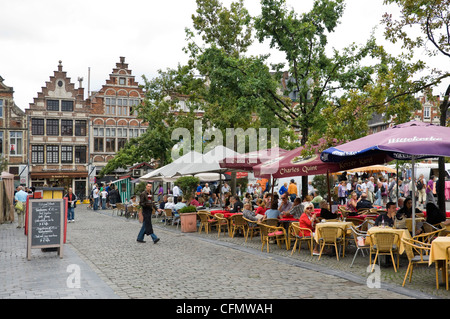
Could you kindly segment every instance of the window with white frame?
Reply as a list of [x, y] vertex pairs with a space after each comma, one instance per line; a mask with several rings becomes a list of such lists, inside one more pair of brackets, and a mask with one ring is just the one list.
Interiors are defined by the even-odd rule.
[[23, 143], [23, 132], [11, 131], [10, 134], [10, 155], [22, 155]]
[[430, 118], [431, 114], [430, 113], [431, 108], [429, 107], [424, 107], [423, 110], [423, 117], [426, 118]]
[[55, 145], [47, 145], [46, 150], [47, 148], [47, 164], [58, 164], [59, 162], [59, 146]]

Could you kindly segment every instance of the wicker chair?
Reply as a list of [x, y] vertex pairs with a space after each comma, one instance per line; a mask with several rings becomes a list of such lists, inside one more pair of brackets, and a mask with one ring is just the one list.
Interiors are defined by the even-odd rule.
[[[414, 265], [423, 264], [429, 264], [429, 253], [431, 248], [431, 244], [424, 243], [413, 239], [401, 238], [402, 241], [405, 247], [405, 251], [409, 261], [408, 267], [406, 272], [402, 286], [404, 287], [407, 278], [409, 273], [409, 282], [411, 282], [413, 270]], [[417, 255], [413, 254], [415, 250], [419, 254]]]
[[321, 227], [319, 230], [319, 239], [320, 251], [318, 260], [320, 260], [323, 250], [326, 245], [333, 246], [335, 247], [336, 255], [338, 261], [339, 259], [339, 254], [337, 244], [343, 242], [343, 237], [338, 235], [338, 233], [343, 231], [338, 227], [331, 227], [327, 226], [329, 227]]
[[422, 233], [413, 237], [413, 239], [429, 244], [431, 244], [432, 240], [437, 237], [441, 233], [442, 229], [438, 229], [433, 231], [425, 233]]
[[244, 235], [246, 234], [247, 223], [244, 219], [242, 214], [236, 214], [231, 216], [230, 225], [230, 230], [231, 232], [230, 237], [234, 238], [234, 237], [236, 230], [237, 230], [241, 229]]
[[[293, 223], [290, 225], [289, 232], [290, 236], [291, 236], [296, 239], [295, 240], [291, 255], [292, 256], [296, 249], [298, 242], [298, 250], [300, 254], [301, 246], [302, 242], [307, 242], [310, 250], [311, 256], [313, 255], [313, 238], [312, 233], [310, 229], [304, 228], [299, 227], [298, 223]], [[307, 236], [306, 233], [310, 233]]]
[[245, 242], [247, 242], [249, 233], [251, 232], [250, 238], [252, 239], [255, 232], [261, 231], [260, 230], [259, 224], [257, 221], [253, 221], [243, 217], [243, 218], [247, 223], [247, 230], [245, 236]]
[[164, 209], [164, 222], [166, 226], [171, 220], [173, 224], [173, 219], [174, 217], [172, 209]]
[[364, 258], [364, 249], [370, 250], [370, 245], [369, 245], [365, 243], [367, 235], [367, 233], [362, 231], [361, 231], [355, 227], [352, 226], [351, 229], [353, 238], [357, 249], [354, 255], [350, 268], [352, 267], [358, 253], [360, 251]]
[[286, 232], [286, 230], [282, 227], [280, 227], [270, 226], [263, 223], [258, 224], [260, 227], [262, 244], [261, 251], [263, 251], [265, 245], [267, 245], [267, 252], [269, 252], [269, 239], [274, 239], [277, 241], [277, 245], [281, 248], [281, 242], [284, 241], [286, 245], [286, 248], [288, 251], [289, 247]]
[[115, 211], [117, 216], [119, 215], [118, 213], [120, 212], [120, 216], [122, 216], [124, 211], [125, 211], [125, 207], [123, 203], [117, 203], [115, 207], [112, 210], [112, 215], [113, 217]]
[[270, 226], [276, 226], [274, 227], [278, 226], [279, 222], [280, 221], [276, 218], [268, 218], [264, 220], [263, 219], [263, 223]]
[[214, 219], [212, 215], [210, 213], [202, 211], [197, 212], [197, 214], [200, 219], [200, 223], [199, 232], [200, 234], [203, 228], [204, 228], [206, 233], [208, 234], [211, 229], [211, 225], [215, 224], [217, 223], [217, 219]]
[[[395, 233], [389, 232], [377, 232], [370, 235], [371, 239], [370, 252], [370, 264], [372, 259], [372, 254], [375, 253], [375, 256], [372, 268], [372, 272], [373, 272], [377, 259], [379, 255], [390, 255], [392, 260], [395, 272], [396, 272], [399, 264], [399, 252], [398, 248], [396, 244], [399, 243], [399, 235]], [[397, 254], [397, 268], [395, 264], [394, 253]]]
[[225, 216], [221, 213], [217, 213], [212, 217], [217, 220], [217, 224], [216, 222], [215, 225], [218, 231], [218, 239], [220, 236], [220, 232], [221, 234], [222, 227], [225, 227], [228, 232], [230, 232], [228, 219], [224, 217]]

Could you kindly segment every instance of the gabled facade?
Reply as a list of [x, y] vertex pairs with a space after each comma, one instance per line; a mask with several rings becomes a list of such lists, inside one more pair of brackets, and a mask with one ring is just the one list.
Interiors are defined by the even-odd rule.
[[28, 156], [30, 180], [29, 186], [55, 186], [68, 188], [72, 187], [77, 196], [83, 198], [88, 194], [88, 140], [89, 112], [84, 99], [84, 90], [81, 86], [82, 81], [79, 77], [79, 86], [77, 90], [64, 70], [60, 60], [57, 69], [34, 99], [34, 103], [30, 103], [29, 109], [25, 109], [29, 123], [29, 135]]
[[95, 166], [97, 175], [109, 160], [113, 159], [117, 152], [124, 147], [125, 143], [131, 138], [140, 136], [145, 132], [148, 125], [138, 118], [134, 107], [141, 104], [144, 99], [143, 89], [135, 79], [135, 77], [125, 61], [125, 57], [120, 57], [120, 62], [118, 62], [106, 82], [98, 92], [95, 92], [88, 98], [87, 103], [91, 110], [90, 114], [91, 126], [89, 132], [90, 160], [93, 166]]
[[[20, 174], [26, 177], [27, 151], [27, 122], [25, 114], [15, 103], [13, 96], [14, 92], [13, 87], [10, 87], [4, 84], [4, 80], [0, 75], [0, 155], [8, 162], [8, 166], [7, 170], [14, 175], [15, 183], [17, 187], [23, 181], [20, 181]], [[26, 183], [25, 179], [22, 183]]]

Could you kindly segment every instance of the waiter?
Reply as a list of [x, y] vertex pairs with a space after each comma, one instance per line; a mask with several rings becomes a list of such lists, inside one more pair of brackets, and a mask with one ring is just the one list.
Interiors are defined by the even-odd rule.
[[137, 242], [145, 243], [144, 239], [144, 235], [150, 235], [155, 245], [160, 239], [153, 233], [151, 217], [152, 217], [152, 211], [156, 206], [152, 199], [152, 195], [151, 193], [152, 187], [152, 183], [147, 183], [145, 190], [141, 193], [140, 198], [140, 206], [142, 207], [143, 219], [143, 224], [137, 238]]

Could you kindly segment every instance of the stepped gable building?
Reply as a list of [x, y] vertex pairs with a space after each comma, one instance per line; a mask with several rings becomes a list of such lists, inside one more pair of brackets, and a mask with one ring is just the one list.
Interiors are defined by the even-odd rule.
[[90, 162], [96, 167], [96, 176], [109, 160], [113, 159], [116, 154], [125, 144], [130, 138], [137, 137], [145, 132], [148, 124], [137, 118], [137, 113], [134, 107], [142, 103], [144, 96], [144, 92], [125, 62], [125, 57], [120, 57], [120, 62], [118, 62], [106, 82], [98, 92], [93, 92], [87, 101], [91, 108], [90, 118], [91, 122], [89, 143], [90, 147]]
[[29, 123], [29, 142], [28, 151], [29, 171], [31, 182], [27, 185], [36, 186], [54, 186], [63, 187], [67, 190], [71, 186], [79, 198], [86, 198], [88, 189], [88, 140], [89, 110], [86, 106], [82, 85], [82, 78], [78, 78], [79, 84], [78, 90], [64, 70], [60, 60], [58, 68], [50, 78], [34, 100], [26, 111]]
[[[0, 75], [0, 155], [7, 161], [8, 165], [7, 171], [14, 175], [15, 186], [26, 183], [27, 169], [27, 124], [25, 112], [22, 110], [15, 104], [13, 96], [14, 92], [13, 87], [10, 87], [3, 83], [4, 79]], [[24, 179], [22, 182], [20, 179], [20, 174]]]

